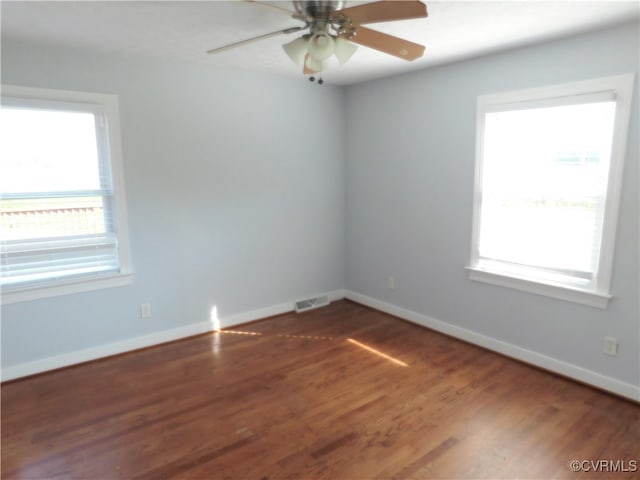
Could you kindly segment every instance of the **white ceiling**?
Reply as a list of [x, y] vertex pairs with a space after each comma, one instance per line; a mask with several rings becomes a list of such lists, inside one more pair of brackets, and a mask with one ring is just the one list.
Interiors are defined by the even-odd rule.
[[[60, 1], [12, 1], [2, 0], [2, 36], [118, 53], [168, 58], [222, 67], [303, 78], [300, 69], [290, 61], [280, 47], [298, 35], [280, 36], [214, 55], [207, 55], [206, 50], [243, 39], [301, 24], [277, 10], [241, 1]], [[472, 1], [468, 2], [448, 1], [427, 2], [429, 18], [391, 22], [367, 26], [426, 45], [425, 57], [410, 63], [362, 46], [343, 68], [336, 63], [323, 76], [327, 83], [346, 85], [475, 56], [625, 22], [639, 21], [640, 2], [633, 1]], [[292, 9], [291, 2], [272, 2], [276, 5]], [[349, 1], [347, 7], [369, 2]]]

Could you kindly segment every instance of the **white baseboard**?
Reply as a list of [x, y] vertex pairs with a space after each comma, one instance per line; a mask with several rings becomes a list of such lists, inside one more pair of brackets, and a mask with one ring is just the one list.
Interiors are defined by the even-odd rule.
[[200, 322], [181, 327], [153, 333], [137, 337], [88, 348], [6, 367], [2, 366], [2, 381], [7, 381], [85, 362], [163, 343], [208, 332], [212, 326], [210, 322]]
[[412, 311], [345, 289], [344, 297], [350, 300], [445, 334], [500, 353], [504, 355], [599, 388], [636, 401], [640, 401], [640, 387], [632, 384], [623, 382], [569, 363], [488, 336]]
[[[148, 347], [212, 331], [214, 327], [212, 322], [208, 319], [207, 321], [199, 322], [176, 328], [153, 333], [146, 335], [79, 350], [6, 367], [2, 367], [1, 374], [2, 381], [7, 381], [52, 370]], [[221, 328], [227, 328], [260, 319], [289, 312], [294, 310], [294, 301], [219, 318]], [[336, 290], [322, 295], [328, 295], [332, 302], [344, 298], [344, 290]]]

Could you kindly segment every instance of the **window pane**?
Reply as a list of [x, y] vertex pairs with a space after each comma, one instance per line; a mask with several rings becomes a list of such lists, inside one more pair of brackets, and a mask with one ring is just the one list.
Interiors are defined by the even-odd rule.
[[105, 216], [102, 197], [92, 197], [62, 198], [28, 199], [18, 199], [0, 200], [0, 240], [10, 240], [53, 237], [71, 235], [85, 235], [105, 233]]
[[579, 277], [589, 278], [596, 269], [602, 229], [603, 213], [608, 177], [615, 110], [615, 102], [597, 103], [490, 113], [485, 118], [479, 251], [480, 257], [559, 271], [567, 271]]
[[95, 121], [95, 115], [91, 113], [58, 111], [4, 107], [0, 111], [0, 130], [3, 134], [0, 150], [2, 161], [2, 175], [0, 175], [0, 189], [2, 193], [75, 191], [80, 190], [100, 190], [100, 174]]
[[0, 229], [1, 283], [5, 289], [53, 283], [81, 275], [119, 271], [118, 242], [114, 232], [112, 209], [112, 195], [108, 151], [102, 158], [99, 153], [98, 140], [102, 134], [102, 123], [97, 124], [95, 114], [84, 110], [87, 105], [77, 104], [78, 109], [45, 105], [32, 106], [35, 100], [30, 104], [5, 107], [0, 108], [0, 126], [3, 136], [0, 152], [2, 174], [0, 178]]

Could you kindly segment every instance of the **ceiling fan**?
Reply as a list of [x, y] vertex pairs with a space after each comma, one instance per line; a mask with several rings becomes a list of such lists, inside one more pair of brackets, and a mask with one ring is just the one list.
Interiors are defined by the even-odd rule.
[[244, 0], [244, 1], [280, 11], [289, 14], [292, 18], [304, 22], [303, 26], [290, 27], [209, 50], [209, 54], [216, 53], [283, 34], [289, 34], [306, 30], [310, 31], [283, 46], [284, 51], [295, 63], [303, 67], [303, 74], [318, 74], [327, 69], [329, 57], [335, 56], [341, 66], [358, 50], [356, 44], [364, 46], [410, 61], [420, 58], [424, 54], [425, 46], [362, 26], [366, 24], [427, 17], [426, 5], [419, 0], [384, 0], [345, 8], [346, 0], [329, 1], [319, 0], [293, 0], [294, 11], [268, 3], [256, 0]]

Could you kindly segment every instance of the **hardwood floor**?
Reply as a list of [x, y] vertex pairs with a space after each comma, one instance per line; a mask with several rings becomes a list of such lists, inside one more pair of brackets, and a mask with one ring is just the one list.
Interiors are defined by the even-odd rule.
[[[304, 314], [287, 314], [219, 333], [209, 334], [5, 384], [2, 388], [2, 479], [304, 479], [505, 478], [638, 478], [640, 431], [640, 409], [637, 405], [347, 301]], [[568, 465], [571, 460], [585, 461], [584, 468], [598, 467], [587, 461], [614, 461], [599, 467], [603, 472], [572, 472]]]

